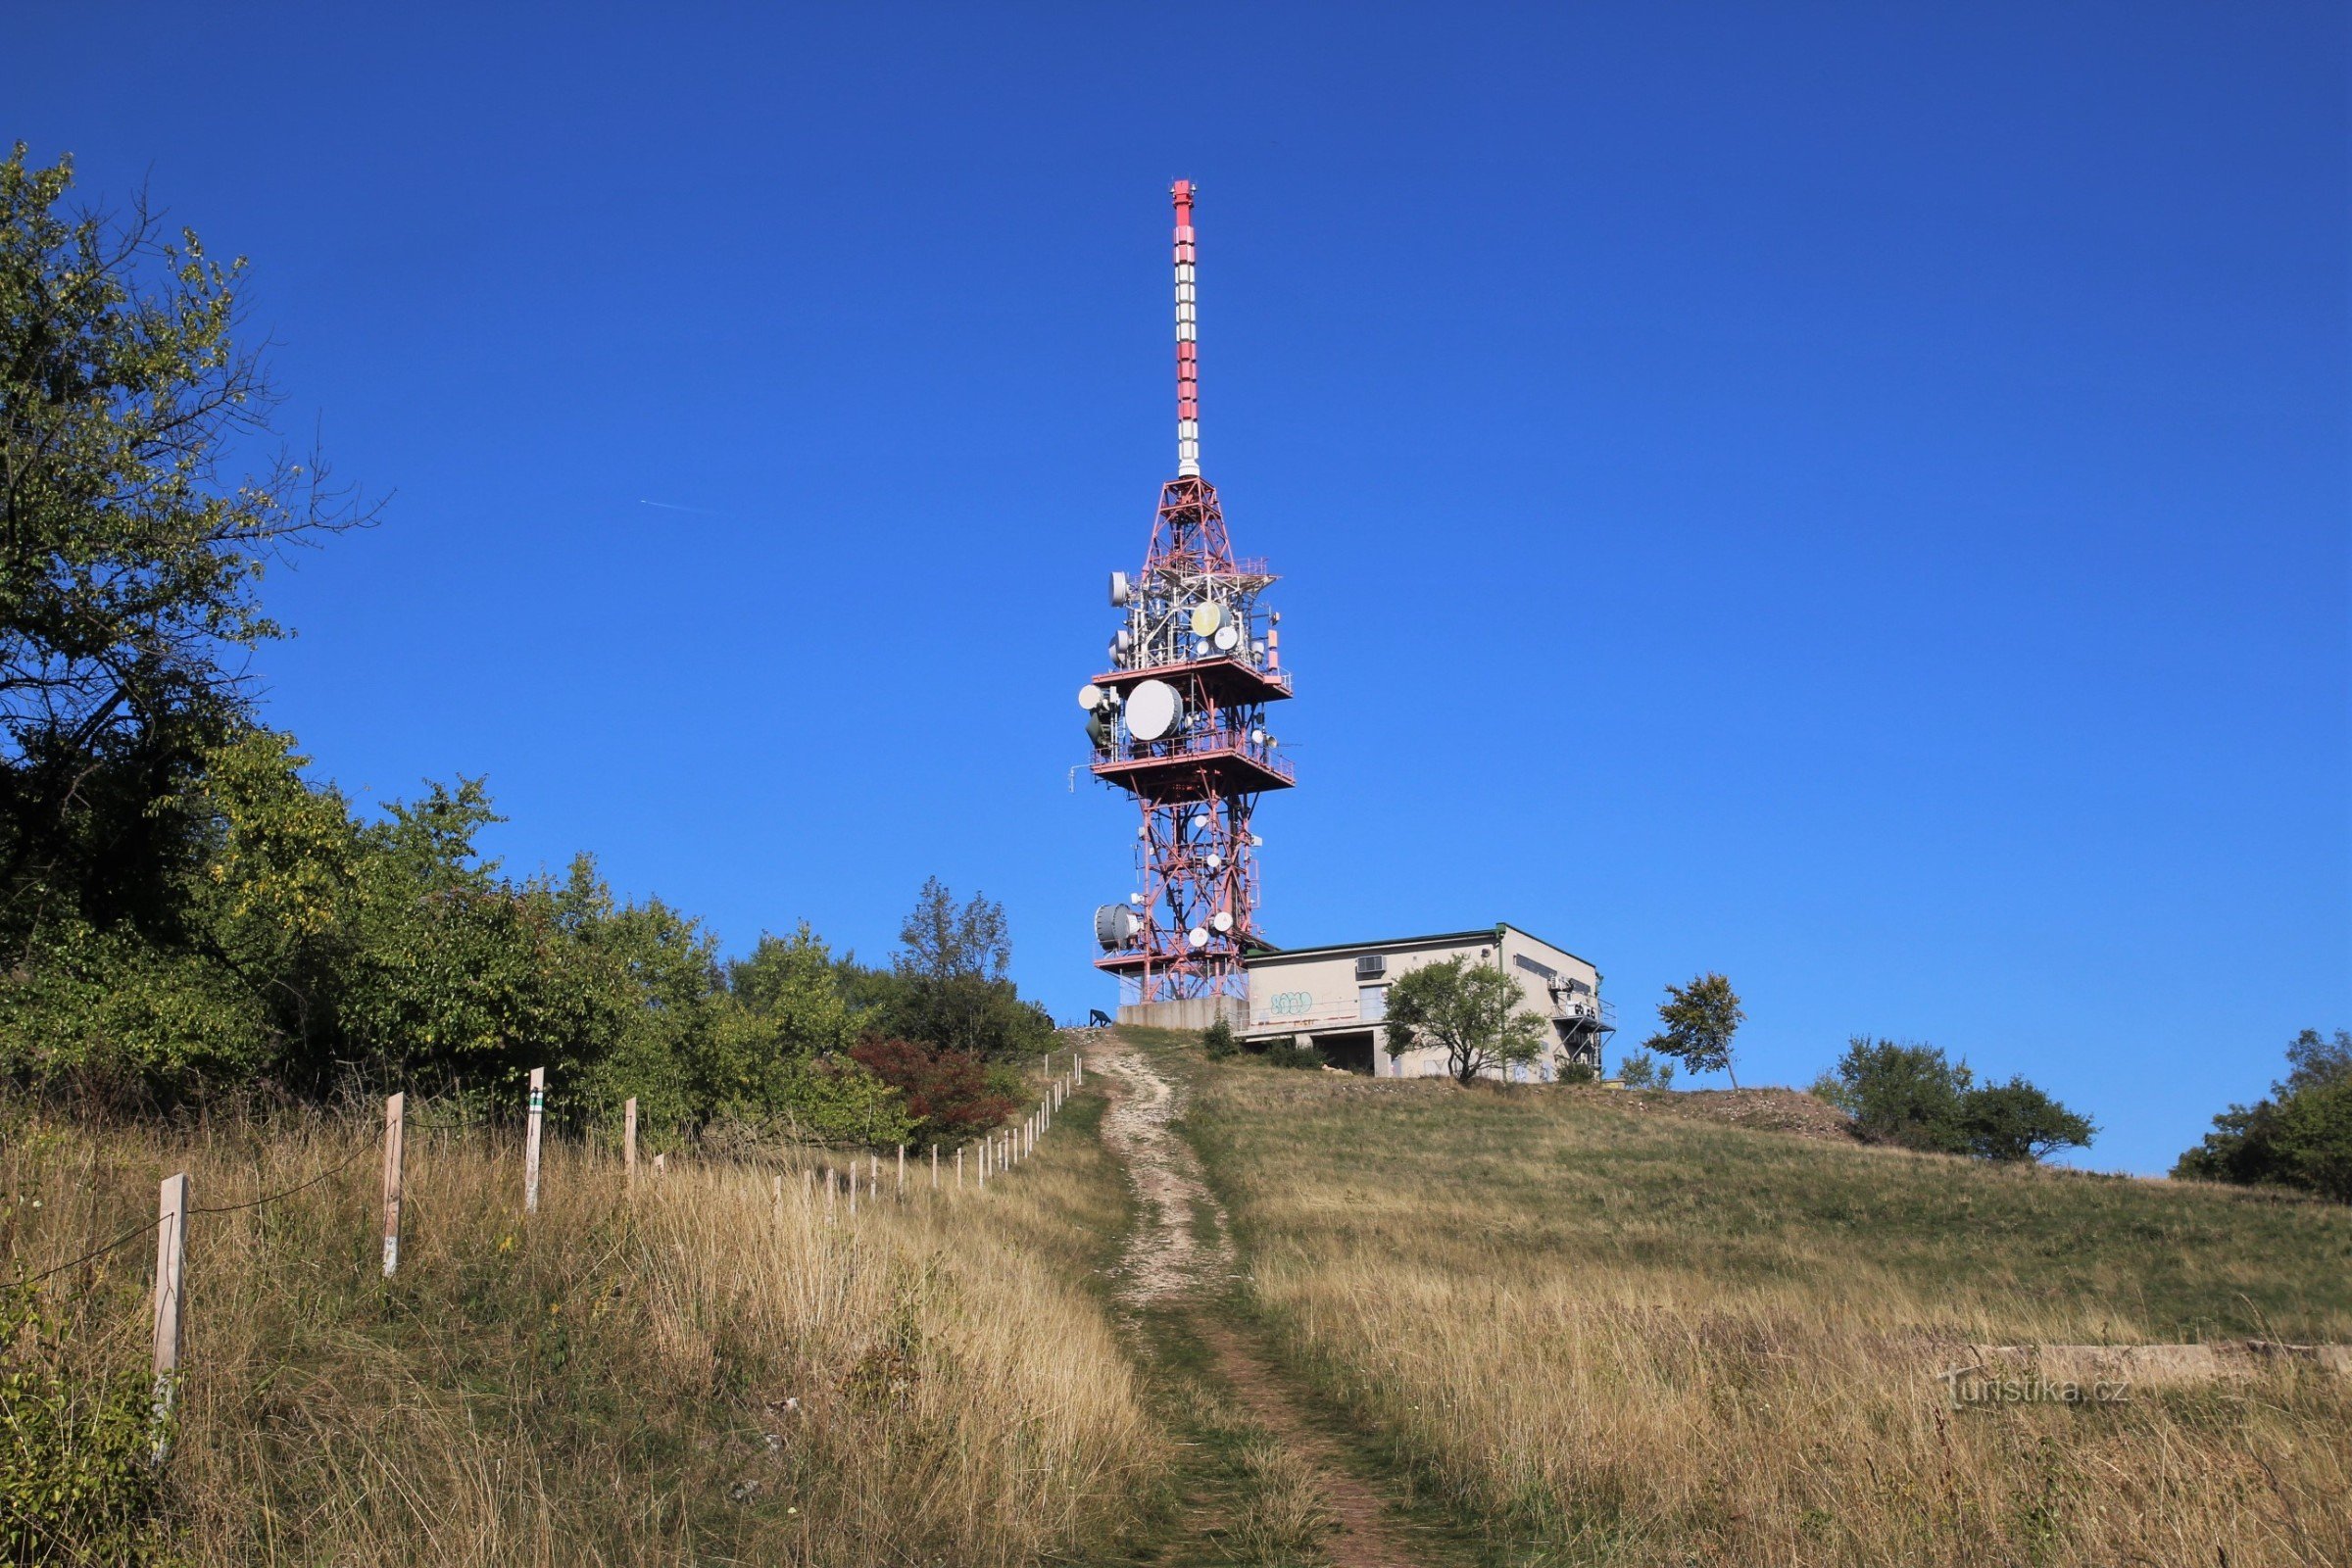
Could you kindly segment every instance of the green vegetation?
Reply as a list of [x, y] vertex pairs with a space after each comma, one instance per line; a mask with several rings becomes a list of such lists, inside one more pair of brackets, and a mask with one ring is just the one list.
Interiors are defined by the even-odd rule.
[[0, 1084], [95, 1109], [215, 1105], [241, 1099], [326, 1101], [350, 1089], [398, 1087], [449, 1096], [512, 1115], [522, 1075], [544, 1066], [558, 1121], [607, 1118], [633, 1095], [656, 1145], [714, 1131], [883, 1144], [983, 1125], [1007, 1102], [987, 1066], [1044, 1050], [1052, 1022], [1011, 986], [1002, 907], [926, 884], [887, 969], [836, 957], [807, 926], [723, 966], [707, 928], [660, 900], [618, 902], [584, 855], [561, 877], [508, 875], [475, 848], [495, 814], [479, 779], [439, 785], [365, 818], [334, 786], [312, 778], [292, 737], [262, 727], [242, 669], [251, 650], [281, 633], [258, 600], [265, 565], [279, 551], [375, 518], [324, 485], [317, 463], [273, 458], [245, 472], [272, 401], [264, 365], [232, 340], [243, 263], [216, 264], [191, 232], [168, 243], [142, 208], [121, 222], [66, 212], [71, 167], [29, 168], [21, 144], [0, 167], [0, 943], [11, 978], [0, 994]]
[[1678, 1059], [1690, 1073], [1723, 1071], [1730, 1075], [1733, 1088], [1738, 1087], [1733, 1052], [1734, 1037], [1746, 1016], [1726, 975], [1707, 971], [1684, 986], [1667, 985], [1667, 999], [1658, 1009], [1662, 1030], [1645, 1040], [1643, 1048]]
[[[1091, 1279], [1125, 1217], [1119, 1176], [1085, 1131], [1093, 1106], [1079, 1100], [1030, 1161], [988, 1186], [932, 1193], [919, 1163], [902, 1202], [889, 1173], [853, 1221], [807, 1183], [801, 1162], [676, 1159], [630, 1192], [612, 1153], [564, 1140], [548, 1147], [539, 1212], [521, 1215], [519, 1144], [509, 1130], [411, 1128], [401, 1270], [380, 1277], [374, 1125], [303, 1111], [257, 1124], [211, 1117], [198, 1138], [144, 1122], [98, 1130], [14, 1113], [0, 1132], [0, 1254], [39, 1270], [100, 1248], [154, 1214], [156, 1170], [189, 1169], [200, 1212], [191, 1223], [186, 1323], [190, 1348], [172, 1464], [160, 1474], [148, 1461], [145, 1237], [41, 1285], [41, 1325], [28, 1329], [21, 1290], [0, 1299], [0, 1528], [44, 1530], [42, 1544], [4, 1562], [233, 1564], [481, 1562], [836, 1565], [1101, 1560], [1171, 1465]], [[231, 1205], [299, 1188], [258, 1208]]]
[[1654, 1088], [1665, 1089], [1671, 1085], [1675, 1071], [1673, 1062], [1659, 1062], [1646, 1052], [1638, 1050], [1625, 1055], [1619, 1063], [1619, 1079], [1629, 1089], [1638, 1090]]
[[2037, 1161], [2064, 1148], [2088, 1147], [2096, 1133], [2093, 1125], [2019, 1076], [2003, 1084], [1977, 1085], [1966, 1063], [1953, 1063], [1936, 1047], [1853, 1037], [1835, 1070], [1814, 1085], [1813, 1094], [1847, 1112], [1860, 1139], [1926, 1152], [1968, 1154], [1994, 1161]]
[[2215, 1118], [2215, 1130], [2177, 1162], [2175, 1177], [2304, 1189], [2343, 1202], [2352, 1202], [2352, 1031], [2336, 1030], [2331, 1040], [2308, 1028], [2287, 1048], [2288, 1075], [2274, 1085], [2272, 1097], [2251, 1107], [2236, 1104]]
[[1463, 1083], [1501, 1066], [1535, 1060], [1547, 1037], [1544, 1020], [1524, 1009], [1522, 988], [1506, 974], [1459, 956], [1407, 972], [1389, 985], [1386, 1003], [1387, 1050], [1392, 1058], [1417, 1048], [1432, 1047], [1444, 1050], [1451, 1076]]
[[2021, 1403], [1955, 1410], [1938, 1375], [1985, 1345], [2125, 1344], [2253, 1337], [2330, 1342], [2352, 1339], [2352, 1211], [2305, 1199], [1971, 1160], [1709, 1122], [1711, 1101], [1536, 1088], [1254, 1074], [1200, 1061], [1189, 1125], [1237, 1222], [1255, 1298], [1294, 1366], [1489, 1543], [1494, 1563], [1680, 1565], [1693, 1561], [1967, 1565], [1988, 1562], [2307, 1562], [2339, 1560], [2349, 1546], [2340, 1500], [2352, 1492], [2352, 1380], [2282, 1367], [2238, 1381], [2142, 1390], [2111, 1408]]

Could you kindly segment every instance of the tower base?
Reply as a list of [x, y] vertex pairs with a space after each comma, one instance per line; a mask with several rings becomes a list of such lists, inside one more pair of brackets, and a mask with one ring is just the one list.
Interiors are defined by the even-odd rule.
[[1200, 997], [1142, 1004], [1122, 1004], [1117, 1010], [1118, 1023], [1150, 1027], [1188, 1030], [1202, 1030], [1221, 1014], [1237, 1034], [1248, 1025], [1248, 1005], [1245, 999], [1228, 997]]

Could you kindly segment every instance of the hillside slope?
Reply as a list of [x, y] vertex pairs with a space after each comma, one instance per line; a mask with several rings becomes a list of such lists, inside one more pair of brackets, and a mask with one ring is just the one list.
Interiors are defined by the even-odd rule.
[[1256, 1294], [1287, 1356], [1403, 1466], [1492, 1533], [1499, 1561], [1625, 1563], [2339, 1562], [2351, 1560], [2352, 1380], [2284, 1365], [2252, 1377], [2067, 1405], [2042, 1396], [1958, 1403], [1942, 1379], [1974, 1344], [2127, 1343], [2218, 1337], [2352, 1340], [2352, 1211], [2289, 1198], [2036, 1169], [1999, 1169], [1668, 1114], [1589, 1092], [1381, 1082], [1217, 1063], [1164, 1048], [1155, 1058], [1195, 1088], [1188, 1127], [1233, 1213]]

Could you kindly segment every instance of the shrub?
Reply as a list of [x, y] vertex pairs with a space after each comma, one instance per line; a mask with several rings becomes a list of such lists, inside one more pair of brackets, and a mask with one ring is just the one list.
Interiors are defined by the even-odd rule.
[[60, 1329], [43, 1314], [30, 1287], [0, 1287], [0, 1560], [10, 1563], [83, 1562], [134, 1565], [162, 1561], [163, 1532], [156, 1513], [161, 1473], [152, 1462], [151, 1382], [135, 1369], [98, 1378], [66, 1366]]
[[1320, 1054], [1310, 1047], [1302, 1047], [1290, 1040], [1271, 1046], [1264, 1054], [1264, 1058], [1268, 1064], [1276, 1067], [1304, 1070], [1319, 1070], [1323, 1063]]
[[2215, 1128], [2197, 1148], [2182, 1153], [2173, 1172], [2176, 1177], [2301, 1188], [2340, 1201], [2352, 1201], [2352, 1032], [2336, 1030], [2331, 1041], [2307, 1028], [2286, 1051], [2290, 1073], [2273, 1086], [2273, 1096], [2250, 1107], [2236, 1104], [2214, 1118]]
[[1236, 1055], [1241, 1048], [1229, 1021], [1220, 1015], [1202, 1033], [1202, 1045], [1207, 1055], [1215, 1059], [1225, 1059]]
[[1814, 1093], [1852, 1117], [1854, 1134], [1865, 1141], [1934, 1152], [1963, 1152], [1965, 1145], [1957, 1120], [1961, 1099], [1972, 1087], [1973, 1075], [1967, 1065], [1951, 1063], [1939, 1048], [1854, 1036], [1833, 1073], [1815, 1084]]
[[1927, 1152], [1966, 1154], [1994, 1161], [2038, 1160], [2064, 1148], [2087, 1147], [2096, 1131], [2093, 1125], [2020, 1076], [2002, 1084], [1978, 1086], [1967, 1064], [1950, 1062], [1941, 1049], [1854, 1036], [1835, 1071], [1814, 1083], [1813, 1093], [1850, 1115], [1857, 1138]]
[[1628, 1089], [1665, 1088], [1670, 1085], [1675, 1071], [1673, 1063], [1660, 1061], [1645, 1051], [1636, 1051], [1622, 1058], [1619, 1069], [1619, 1078]]
[[869, 1038], [853, 1049], [852, 1057], [903, 1096], [905, 1112], [913, 1121], [915, 1142], [971, 1134], [1002, 1123], [1018, 1102], [1004, 1092], [985, 1063], [971, 1054], [934, 1049], [896, 1038]]
[[1596, 1069], [1589, 1063], [1579, 1060], [1566, 1063], [1558, 1072], [1558, 1083], [1577, 1085], [1591, 1084], [1598, 1080], [1599, 1075]]
[[2088, 1147], [2096, 1131], [2087, 1119], [2072, 1111], [2021, 1077], [2014, 1077], [2005, 1084], [1981, 1086], [1962, 1094], [1953, 1122], [1963, 1151], [1980, 1158], [2000, 1162], [2039, 1160], [2062, 1149]]

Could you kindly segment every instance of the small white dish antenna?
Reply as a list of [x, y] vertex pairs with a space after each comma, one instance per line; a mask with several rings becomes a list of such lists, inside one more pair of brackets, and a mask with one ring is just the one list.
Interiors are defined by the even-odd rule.
[[1216, 649], [1221, 652], [1229, 653], [1237, 647], [1240, 637], [1237, 628], [1229, 623], [1217, 628], [1210, 639]]
[[1203, 812], [1195, 815], [1192, 820], [1192, 825], [1197, 829], [1206, 829], [1212, 824], [1213, 818], [1207, 813]]
[[1220, 933], [1230, 932], [1235, 922], [1233, 914], [1229, 911], [1220, 910], [1213, 915], [1210, 923], [1215, 930]]
[[1114, 607], [1124, 607], [1131, 601], [1132, 593], [1130, 581], [1124, 572], [1115, 570], [1109, 573], [1108, 586], [1108, 594], [1109, 604]]
[[1206, 863], [1211, 870], [1221, 869], [1224, 863], [1224, 858], [1221, 854], [1211, 853], [1206, 858]]
[[1192, 928], [1188, 934], [1188, 941], [1190, 946], [1195, 949], [1205, 948], [1209, 939], [1209, 931], [1204, 927], [1197, 926]]
[[1251, 834], [1249, 838], [1250, 845], [1253, 848], [1262, 847], [1264, 842], [1261, 836]]
[[1082, 710], [1092, 712], [1103, 706], [1105, 695], [1102, 687], [1090, 683], [1082, 687], [1078, 695], [1078, 703]]
[[1223, 604], [1212, 601], [1198, 605], [1191, 611], [1190, 625], [1196, 637], [1208, 638], [1227, 623], [1229, 613]]

